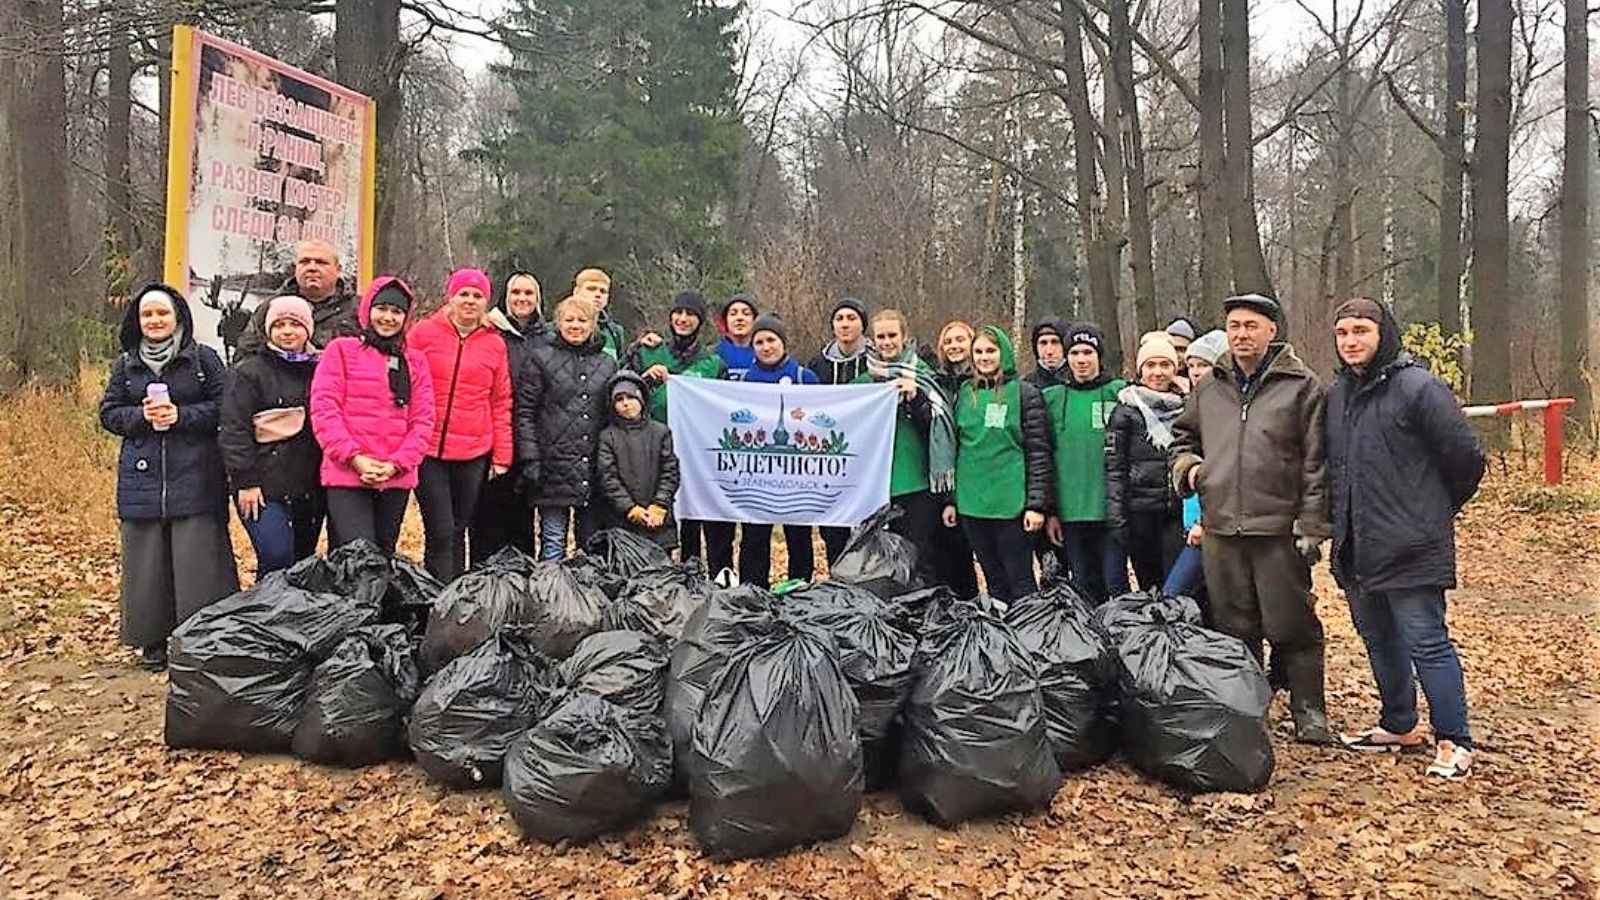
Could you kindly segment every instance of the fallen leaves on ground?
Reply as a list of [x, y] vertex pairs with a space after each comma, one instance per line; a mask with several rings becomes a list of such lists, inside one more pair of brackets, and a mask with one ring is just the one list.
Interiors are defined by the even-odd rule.
[[[414, 765], [392, 764], [354, 772], [317, 767], [286, 757], [167, 750], [160, 740], [165, 677], [135, 671], [116, 642], [117, 548], [107, 444], [81, 428], [81, 446], [37, 433], [41, 399], [0, 409], [0, 444], [14, 464], [0, 475], [0, 831], [0, 897], [392, 897], [410, 900], [483, 896], [656, 898], [1333, 897], [1593, 897], [1597, 891], [1594, 861], [1600, 830], [1595, 772], [1600, 768], [1600, 624], [1594, 605], [1600, 594], [1600, 503], [1535, 510], [1525, 500], [1538, 489], [1527, 472], [1496, 472], [1461, 520], [1462, 589], [1452, 596], [1452, 627], [1466, 666], [1481, 768], [1467, 783], [1425, 783], [1419, 756], [1366, 756], [1294, 745], [1278, 730], [1278, 771], [1267, 792], [1181, 797], [1118, 763], [1070, 776], [1047, 812], [939, 830], [904, 812], [891, 794], [871, 797], [847, 838], [773, 859], [723, 864], [703, 859], [689, 834], [684, 804], [669, 804], [633, 831], [582, 849], [554, 849], [522, 841], [495, 792], [449, 794], [428, 783]], [[1321, 570], [1316, 580], [1328, 634], [1328, 697], [1336, 724], [1355, 729], [1375, 718], [1375, 694], [1339, 594]], [[1590, 465], [1576, 474], [1573, 493], [1600, 499], [1600, 472]]]

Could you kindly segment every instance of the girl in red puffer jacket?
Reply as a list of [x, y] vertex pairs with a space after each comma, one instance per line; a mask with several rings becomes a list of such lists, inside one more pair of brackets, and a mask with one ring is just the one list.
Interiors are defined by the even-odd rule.
[[436, 414], [430, 444], [419, 473], [418, 498], [424, 524], [426, 568], [444, 583], [452, 580], [465, 569], [467, 530], [484, 480], [506, 474], [512, 461], [512, 394], [507, 349], [496, 328], [486, 318], [491, 288], [487, 274], [477, 269], [459, 269], [449, 277], [445, 305], [410, 331], [406, 343], [424, 356], [432, 379]]

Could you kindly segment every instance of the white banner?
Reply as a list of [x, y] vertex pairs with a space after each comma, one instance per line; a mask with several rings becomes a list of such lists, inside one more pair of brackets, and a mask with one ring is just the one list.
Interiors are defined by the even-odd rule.
[[784, 385], [674, 377], [668, 394], [669, 418], [681, 474], [676, 510], [677, 518], [768, 524], [854, 526], [887, 502], [897, 403], [895, 387], [889, 383], [852, 386]]

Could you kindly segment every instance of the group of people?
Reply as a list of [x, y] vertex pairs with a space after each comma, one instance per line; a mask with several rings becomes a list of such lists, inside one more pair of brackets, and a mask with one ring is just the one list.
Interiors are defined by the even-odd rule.
[[[1243, 640], [1261, 660], [1269, 643], [1275, 675], [1288, 690], [1297, 740], [1377, 751], [1421, 748], [1413, 672], [1427, 694], [1438, 751], [1427, 773], [1461, 778], [1472, 766], [1462, 672], [1445, 624], [1445, 590], [1455, 585], [1453, 518], [1482, 478], [1483, 455], [1448, 389], [1400, 348], [1398, 324], [1381, 303], [1351, 299], [1333, 314], [1341, 366], [1329, 390], [1284, 341], [1279, 304], [1255, 293], [1227, 298], [1224, 328], [1207, 331], [1186, 317], [1141, 337], [1129, 382], [1108, 367], [1106, 337], [1095, 324], [1044, 317], [1031, 330], [1034, 368], [1023, 375], [1005, 329], [951, 320], [922, 348], [904, 314], [843, 297], [830, 310], [831, 341], [806, 365], [793, 356], [784, 320], [741, 292], [712, 307], [697, 290], [676, 295], [663, 325], [631, 340], [607, 311], [611, 280], [601, 269], [584, 269], [546, 317], [539, 280], [521, 271], [496, 287], [476, 268], [452, 272], [439, 309], [422, 318], [414, 291], [398, 277], [377, 277], [358, 297], [345, 292], [333, 248], [313, 240], [298, 246], [292, 289], [255, 309], [232, 370], [196, 339], [185, 298], [171, 286], [146, 287], [129, 306], [100, 414], [104, 427], [124, 438], [117, 487], [123, 546], [123, 637], [152, 669], [165, 666], [164, 639], [187, 614], [238, 588], [226, 508], [236, 508], [264, 574], [314, 552], [326, 522], [329, 546], [363, 538], [393, 554], [410, 494], [419, 499], [427, 569], [444, 582], [507, 545], [552, 561], [602, 527], [625, 527], [705, 564], [725, 581], [770, 585], [774, 526], [675, 519], [679, 471], [666, 421], [671, 380], [685, 377], [803, 385], [890, 382], [899, 394], [888, 494], [901, 513], [893, 526], [919, 547], [923, 578], [970, 596], [983, 586], [1001, 602], [1037, 591], [1036, 564], [1046, 560], [1094, 603], [1139, 588], [1201, 598], [1209, 625]], [[1335, 737], [1325, 716], [1322, 630], [1310, 589], [1310, 569], [1331, 536], [1333, 574], [1345, 591], [1384, 702], [1376, 726]], [[782, 524], [789, 579], [810, 580], [817, 572], [812, 527]], [[820, 544], [830, 564], [844, 550], [849, 529], [820, 528]]]

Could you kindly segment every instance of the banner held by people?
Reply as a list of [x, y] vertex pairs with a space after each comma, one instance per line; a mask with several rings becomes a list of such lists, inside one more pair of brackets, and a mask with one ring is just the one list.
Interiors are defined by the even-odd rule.
[[769, 524], [853, 526], [887, 502], [897, 396], [893, 384], [805, 387], [679, 378], [668, 395], [669, 419], [682, 476], [676, 507], [680, 518]]

